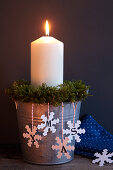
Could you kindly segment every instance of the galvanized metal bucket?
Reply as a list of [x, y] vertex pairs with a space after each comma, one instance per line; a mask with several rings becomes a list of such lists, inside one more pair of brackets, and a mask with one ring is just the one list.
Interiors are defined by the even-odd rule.
[[[41, 117], [43, 115], [47, 116], [48, 110], [48, 105], [43, 104], [37, 105], [39, 104], [33, 104], [34, 105], [33, 112], [33, 116], [32, 114], [32, 103], [26, 103], [17, 101], [17, 113], [18, 123], [20, 135], [21, 149], [22, 147], [23, 156], [24, 160], [31, 163], [38, 164], [47, 165], [54, 164], [58, 164], [65, 163], [71, 161], [74, 157], [74, 151], [70, 151], [70, 159], [68, 159], [64, 156], [66, 155], [62, 155], [61, 159], [58, 159], [56, 155], [57, 155], [57, 151], [56, 150], [52, 150], [52, 145], [55, 145], [56, 143], [55, 138], [58, 137], [61, 139], [62, 137], [62, 106], [55, 107], [51, 105], [50, 104], [49, 110], [50, 112], [54, 112], [55, 113], [54, 118], [55, 119], [59, 118], [59, 124], [58, 122], [55, 126], [56, 130], [55, 134], [50, 131], [47, 132], [49, 133], [45, 136], [41, 135], [43, 134], [43, 129], [38, 130], [38, 134], [42, 136], [42, 139], [38, 141], [39, 145], [38, 149], [33, 143], [32, 143], [30, 147], [27, 145], [27, 143], [29, 139], [23, 137], [23, 133], [27, 133], [26, 128], [25, 128], [27, 124], [31, 129], [32, 127], [32, 122], [34, 127], [35, 125], [36, 127], [42, 123], [43, 123]], [[64, 129], [68, 128], [67, 125], [67, 121], [73, 121], [74, 112], [72, 103], [64, 103], [63, 112], [63, 127]], [[79, 118], [79, 117], [81, 102], [78, 102], [75, 114], [75, 123]], [[75, 140], [72, 140], [71, 145], [75, 145]]]

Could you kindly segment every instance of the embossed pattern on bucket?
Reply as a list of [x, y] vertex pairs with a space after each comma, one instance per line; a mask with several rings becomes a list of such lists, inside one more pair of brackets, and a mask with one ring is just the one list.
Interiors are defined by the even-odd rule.
[[[32, 103], [27, 103], [17, 102], [18, 107], [17, 108], [18, 126], [19, 126], [20, 138], [21, 146], [24, 160], [31, 163], [38, 164], [58, 164], [65, 163], [71, 161], [74, 157], [74, 151], [70, 151], [70, 155], [71, 157], [72, 158], [68, 159], [64, 156], [61, 157], [61, 159], [56, 158], [57, 152], [58, 151], [52, 150], [51, 146], [56, 144], [55, 138], [58, 137], [62, 139], [62, 106], [55, 107], [51, 105], [50, 106], [49, 111], [55, 113], [54, 117], [55, 119], [59, 118], [59, 124], [58, 122], [55, 126], [56, 130], [55, 134], [50, 131], [48, 132], [47, 136], [43, 136], [42, 133], [43, 133], [43, 129], [38, 130], [39, 133], [37, 134], [42, 135], [42, 139], [38, 141], [39, 145], [39, 148], [36, 148], [36, 146], [32, 144], [30, 148], [27, 144], [28, 139], [24, 138], [23, 136], [23, 132], [26, 132], [25, 126], [28, 125], [29, 125], [30, 128], [32, 128]], [[41, 105], [35, 104], [34, 103], [33, 118], [33, 125], [37, 127], [39, 125], [42, 123], [43, 123], [41, 117], [43, 115], [47, 116], [48, 112], [48, 105], [44, 104], [39, 104]], [[73, 120], [74, 112], [72, 103], [64, 103], [64, 106], [63, 111], [64, 109], [63, 118], [63, 126], [65, 130], [67, 127], [67, 121], [71, 120], [72, 122]], [[81, 102], [78, 102], [75, 115], [75, 123], [79, 118], [79, 117]], [[75, 145], [75, 141], [74, 139], [71, 143], [71, 145]]]

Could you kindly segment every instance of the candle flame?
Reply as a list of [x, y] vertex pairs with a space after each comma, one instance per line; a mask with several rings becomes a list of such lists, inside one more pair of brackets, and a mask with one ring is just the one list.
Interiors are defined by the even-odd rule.
[[47, 19], [46, 22], [46, 36], [49, 36], [49, 24]]

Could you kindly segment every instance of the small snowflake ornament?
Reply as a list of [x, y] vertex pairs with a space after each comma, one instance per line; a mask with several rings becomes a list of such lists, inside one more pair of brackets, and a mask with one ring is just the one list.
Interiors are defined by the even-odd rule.
[[23, 137], [26, 138], [28, 138], [28, 143], [27, 144], [30, 148], [33, 143], [36, 147], [37, 148], [39, 148], [38, 140], [41, 140], [42, 138], [40, 135], [36, 134], [37, 131], [37, 127], [35, 126], [34, 125], [31, 131], [31, 128], [28, 126], [30, 125], [26, 125], [25, 127], [27, 131], [27, 133], [23, 133]]
[[45, 136], [46, 136], [49, 130], [53, 133], [57, 132], [56, 131], [55, 126], [54, 125], [58, 123], [59, 123], [59, 119], [57, 118], [58, 119], [54, 119], [54, 115], [55, 113], [54, 112], [50, 112], [49, 118], [48, 118], [44, 115], [41, 116], [41, 118], [44, 123], [41, 123], [41, 125], [38, 125], [37, 128], [40, 129], [41, 129], [45, 128], [43, 134]]
[[65, 137], [65, 139], [63, 139], [63, 144], [60, 138], [58, 137], [56, 137], [56, 139], [57, 145], [52, 145], [52, 149], [54, 150], [58, 150], [57, 158], [60, 159], [63, 155], [64, 154], [67, 159], [70, 159], [71, 157], [69, 153], [69, 151], [73, 150], [74, 152], [75, 147], [68, 144], [68, 139], [69, 141], [68, 137]]
[[108, 153], [108, 150], [106, 149], [104, 149], [102, 153], [103, 154], [98, 153], [98, 152], [93, 155], [98, 158], [96, 158], [96, 159], [91, 162], [94, 163], [99, 163], [99, 166], [103, 166], [105, 163], [105, 162], [109, 163], [113, 163], [113, 160], [111, 160], [111, 157], [113, 157], [113, 151], [112, 153]]
[[68, 139], [69, 137], [69, 143], [71, 143], [71, 139], [72, 141], [74, 137], [76, 141], [79, 142], [81, 141], [79, 134], [84, 134], [85, 133], [85, 129], [81, 129], [80, 127], [81, 121], [79, 120], [77, 120], [77, 124], [76, 122], [74, 126], [73, 127], [73, 123], [70, 121], [67, 122], [67, 124], [69, 128], [70, 129], [65, 129], [67, 130], [63, 129], [63, 134], [64, 134], [68, 135], [69, 133]]

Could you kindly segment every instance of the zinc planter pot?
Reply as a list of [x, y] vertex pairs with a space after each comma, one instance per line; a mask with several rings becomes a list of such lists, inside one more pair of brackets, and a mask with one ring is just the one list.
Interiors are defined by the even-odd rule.
[[[42, 123], [44, 126], [44, 122], [41, 117], [43, 115], [48, 116], [48, 105], [44, 104], [40, 104], [26, 103], [18, 101], [17, 102], [17, 113], [18, 123], [20, 135], [20, 139], [23, 156], [24, 160], [30, 163], [46, 165], [57, 164], [65, 163], [71, 161], [74, 157], [74, 150], [69, 151], [70, 158], [67, 159], [67, 158], [63, 152], [62, 151], [62, 155], [60, 159], [57, 157], [58, 151], [59, 150], [54, 150], [52, 149], [52, 145], [58, 145], [55, 139], [58, 137], [62, 140], [62, 106], [55, 107], [55, 106], [50, 105], [49, 108], [49, 112], [51, 116], [51, 111], [53, 115], [54, 113], [52, 120], [56, 118], [56, 123], [54, 124], [54, 128], [55, 132], [54, 133], [50, 130], [48, 130], [47, 135], [43, 134], [45, 128], [39, 128]], [[64, 103], [63, 106], [63, 129], [68, 129], [67, 122], [68, 121], [69, 121], [73, 122], [74, 112], [73, 106], [72, 103]], [[75, 123], [79, 118], [81, 102], [78, 102], [75, 113]], [[35, 133], [39, 135], [38, 141], [37, 139], [33, 133], [31, 133], [32, 135], [28, 132], [30, 132], [32, 128], [35, 128], [33, 132], [37, 131]], [[73, 145], [74, 147], [75, 143], [75, 140], [73, 139], [70, 144], [71, 146]], [[46, 122], [46, 126], [52, 126], [51, 122]], [[63, 136], [66, 137], [66, 135]]]

